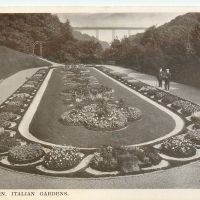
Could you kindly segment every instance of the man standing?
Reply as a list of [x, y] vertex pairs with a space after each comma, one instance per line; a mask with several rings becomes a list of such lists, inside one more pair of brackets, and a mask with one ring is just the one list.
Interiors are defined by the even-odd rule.
[[162, 84], [164, 72], [162, 68], [160, 68], [158, 75], [158, 81], [159, 87], [163, 88], [162, 87]]
[[165, 90], [169, 90], [170, 88], [171, 74], [169, 69], [166, 69], [164, 78], [165, 80]]

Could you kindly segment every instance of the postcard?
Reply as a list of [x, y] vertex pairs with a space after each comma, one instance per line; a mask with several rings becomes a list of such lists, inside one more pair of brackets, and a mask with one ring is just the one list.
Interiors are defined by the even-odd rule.
[[105, 199], [174, 199], [193, 199], [198, 198], [200, 185], [200, 68], [200, 13], [198, 7], [179, 7], [109, 6], [77, 6], [49, 7], [0, 7], [0, 199]]

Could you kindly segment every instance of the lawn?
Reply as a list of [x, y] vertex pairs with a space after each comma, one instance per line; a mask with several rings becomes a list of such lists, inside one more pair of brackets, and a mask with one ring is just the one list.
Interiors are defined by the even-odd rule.
[[3, 46], [0, 46], [0, 80], [3, 79], [4, 79], [12, 75], [21, 70], [32, 68], [40, 67], [44, 66], [48, 66], [50, 65], [49, 63], [37, 58], [30, 55], [19, 52], [8, 48]]
[[139, 108], [142, 112], [142, 119], [129, 124], [127, 128], [121, 130], [115, 131], [95, 131], [89, 130], [84, 127], [76, 126], [66, 126], [61, 124], [58, 120], [63, 112], [66, 110], [66, 106], [63, 103], [60, 97], [60, 92], [65, 89], [59, 70], [54, 70], [48, 86], [41, 101], [38, 109], [36, 113], [30, 126], [30, 132], [36, 137], [42, 140], [53, 143], [58, 144], [64, 144], [76, 146], [81, 147], [99, 147], [102, 145], [114, 145], [112, 146], [136, 144], [143, 142], [146, 142], [157, 138], [167, 134], [175, 128], [175, 122], [169, 115], [148, 103], [137, 96], [101, 74], [93, 69], [90, 69], [92, 75], [96, 77], [99, 82], [114, 89], [115, 91], [115, 96], [119, 98], [123, 97], [128, 105]]

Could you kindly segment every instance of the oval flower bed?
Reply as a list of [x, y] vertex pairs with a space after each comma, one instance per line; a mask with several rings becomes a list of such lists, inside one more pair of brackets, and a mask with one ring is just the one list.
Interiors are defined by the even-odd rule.
[[41, 145], [35, 144], [29, 144], [27, 145], [17, 146], [13, 148], [9, 151], [8, 160], [13, 163], [20, 164], [24, 164], [33, 162], [39, 159], [44, 155], [44, 151], [42, 149]]
[[161, 157], [159, 156], [157, 151], [151, 147], [144, 147], [128, 149], [123, 147], [116, 148], [109, 146], [105, 147], [101, 147], [98, 151], [94, 153], [94, 156], [89, 166], [93, 169], [106, 172], [119, 171], [122, 173], [134, 173], [138, 172], [144, 167], [151, 167], [151, 166], [159, 164], [161, 161]]
[[53, 147], [52, 150], [45, 155], [43, 164], [47, 169], [59, 171], [63, 170], [67, 170], [72, 168], [79, 164], [83, 157], [83, 154], [80, 153], [77, 148], [69, 146], [65, 146], [67, 147]]
[[179, 136], [175, 136], [168, 139], [164, 141], [161, 145], [161, 151], [166, 154], [173, 157], [184, 158], [190, 157], [195, 155], [196, 153], [196, 148], [194, 144], [190, 140], [186, 139], [182, 136], [181, 135]]

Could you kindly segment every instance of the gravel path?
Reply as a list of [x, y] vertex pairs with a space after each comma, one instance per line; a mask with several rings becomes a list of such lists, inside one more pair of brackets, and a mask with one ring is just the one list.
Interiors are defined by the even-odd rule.
[[26, 78], [30, 77], [39, 69], [37, 68], [31, 68], [33, 69], [29, 69], [21, 71], [3, 80], [0, 80], [0, 104], [4, 101], [18, 88], [26, 81]]
[[[171, 82], [170, 93], [177, 95], [183, 98], [194, 102], [198, 104], [200, 104], [200, 90], [197, 88], [196, 88], [186, 85], [174, 82]], [[129, 69], [125, 69], [121, 67], [116, 66], [104, 65], [107, 67], [114, 70], [122, 73], [126, 73], [131, 77], [133, 77], [146, 83], [153, 86], [158, 86], [157, 78], [154, 76], [141, 73], [136, 72], [133, 70]]]

